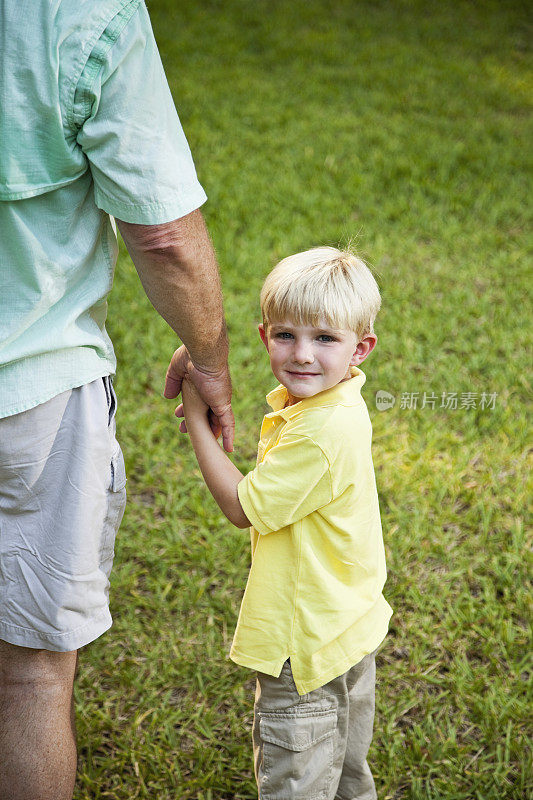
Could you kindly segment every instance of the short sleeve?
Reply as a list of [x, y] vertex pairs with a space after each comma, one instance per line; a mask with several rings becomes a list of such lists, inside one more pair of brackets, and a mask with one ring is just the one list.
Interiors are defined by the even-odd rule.
[[238, 495], [245, 514], [259, 534], [266, 534], [295, 523], [330, 502], [332, 498], [332, 487], [329, 463], [321, 448], [311, 438], [296, 436], [286, 436], [268, 452], [264, 460], [238, 484]]
[[74, 97], [73, 119], [78, 126], [77, 141], [88, 159], [94, 182], [95, 200], [98, 207], [125, 222], [144, 224], [160, 224], [186, 215], [204, 203], [207, 198], [198, 180], [190, 150], [179, 120], [165, 75], [145, 5], [141, 2], [123, 25], [117, 17], [112, 21], [95, 46], [80, 77]]

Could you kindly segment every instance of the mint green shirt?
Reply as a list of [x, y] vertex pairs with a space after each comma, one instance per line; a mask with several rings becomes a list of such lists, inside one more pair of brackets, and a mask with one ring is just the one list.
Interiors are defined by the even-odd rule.
[[62, 392], [114, 372], [116, 365], [112, 344], [105, 330], [107, 303], [117, 256], [117, 240], [110, 215], [130, 223], [157, 224], [180, 218], [206, 201], [168, 87], [144, 2], [129, 0], [0, 0], [0, 275], [0, 417], [22, 412]]

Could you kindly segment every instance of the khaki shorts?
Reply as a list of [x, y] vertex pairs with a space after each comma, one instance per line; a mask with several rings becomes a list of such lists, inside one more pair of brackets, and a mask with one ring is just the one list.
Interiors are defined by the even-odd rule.
[[259, 673], [254, 711], [253, 739], [255, 770], [260, 800], [376, 800], [374, 781], [366, 759], [372, 738], [375, 704], [375, 651], [349, 670], [320, 688], [301, 696], [297, 692], [291, 670], [290, 661], [286, 661], [278, 678]]
[[14, 645], [58, 651], [73, 651], [95, 639], [112, 625], [108, 600], [115, 536], [123, 515], [126, 500], [124, 460], [115, 435], [116, 400], [109, 376], [57, 395], [47, 402], [19, 414], [0, 419], [0, 638]]

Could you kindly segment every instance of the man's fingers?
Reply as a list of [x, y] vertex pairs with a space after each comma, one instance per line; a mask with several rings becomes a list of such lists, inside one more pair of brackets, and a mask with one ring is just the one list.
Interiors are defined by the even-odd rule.
[[166, 373], [163, 397], [170, 399], [177, 397], [181, 391], [182, 382], [187, 370], [187, 364], [189, 360], [189, 353], [183, 345], [174, 352], [171, 359]]
[[223, 428], [222, 431], [223, 447], [226, 452], [233, 452], [234, 432], [235, 434], [234, 428]]
[[172, 399], [177, 397], [181, 390], [182, 378], [170, 375], [168, 371], [165, 380], [165, 385], [164, 389], [163, 396], [168, 399]]
[[220, 423], [218, 417], [214, 413], [211, 407], [208, 412], [208, 418], [211, 430], [215, 438], [219, 438], [221, 434], [221, 428]]
[[225, 452], [232, 452], [233, 448], [235, 429], [235, 423], [233, 414], [231, 408], [218, 418], [222, 432], [223, 445]]

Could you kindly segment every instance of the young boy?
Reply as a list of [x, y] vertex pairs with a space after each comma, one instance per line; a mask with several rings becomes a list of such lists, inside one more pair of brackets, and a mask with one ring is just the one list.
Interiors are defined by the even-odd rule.
[[255, 770], [260, 800], [370, 800], [377, 797], [366, 757], [371, 742], [374, 713], [375, 651], [386, 635], [392, 610], [381, 593], [387, 575], [371, 449], [371, 423], [360, 391], [366, 376], [358, 368], [377, 343], [372, 324], [381, 304], [376, 282], [363, 262], [348, 252], [322, 246], [284, 259], [268, 275], [261, 293], [262, 324], [258, 328], [279, 386], [266, 397], [273, 410], [263, 420], [256, 468], [244, 477], [219, 446], [209, 424], [207, 409], [189, 382], [183, 382], [183, 408], [186, 424], [204, 479], [222, 511], [235, 526], [243, 528], [251, 524], [252, 564], [230, 655], [235, 662], [258, 671], [253, 732]]

